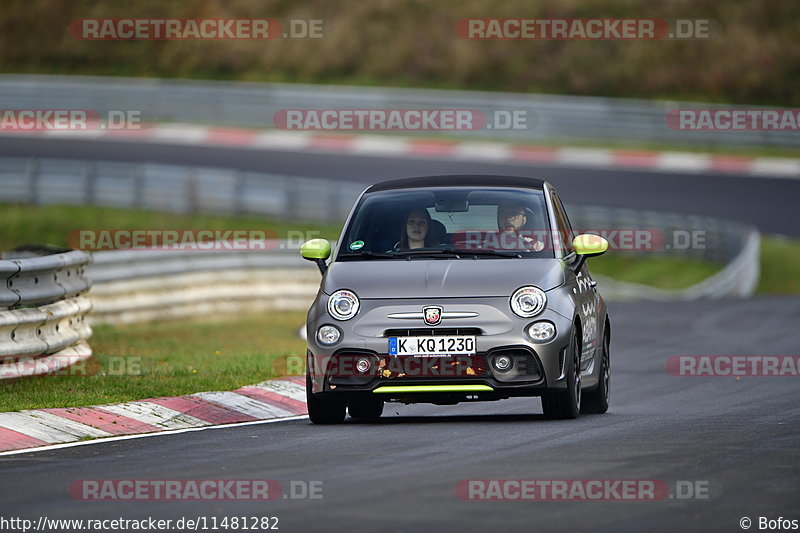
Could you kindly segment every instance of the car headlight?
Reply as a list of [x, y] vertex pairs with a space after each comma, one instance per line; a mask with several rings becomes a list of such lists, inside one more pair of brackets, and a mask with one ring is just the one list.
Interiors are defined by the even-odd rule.
[[554, 324], [548, 321], [539, 321], [530, 325], [527, 330], [530, 337], [536, 342], [546, 342], [551, 340], [555, 337], [556, 331]]
[[320, 344], [327, 345], [331, 345], [336, 343], [339, 339], [341, 334], [338, 328], [330, 325], [325, 325], [320, 327], [317, 333], [317, 339]]
[[329, 297], [328, 304], [328, 313], [335, 319], [344, 321], [353, 318], [359, 310], [359, 302], [358, 298], [353, 292], [346, 290], [340, 290], [335, 292]]
[[519, 316], [525, 318], [530, 318], [540, 313], [545, 307], [547, 299], [543, 290], [533, 286], [522, 287], [515, 291], [510, 300], [511, 307], [514, 313]]

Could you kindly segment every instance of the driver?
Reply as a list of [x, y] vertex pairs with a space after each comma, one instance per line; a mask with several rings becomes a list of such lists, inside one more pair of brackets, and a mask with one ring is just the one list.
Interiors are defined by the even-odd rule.
[[501, 246], [505, 248], [509, 248], [516, 249], [521, 248], [533, 251], [541, 251], [544, 247], [544, 243], [527, 235], [522, 235], [522, 230], [527, 222], [527, 217], [524, 204], [521, 202], [510, 201], [498, 204], [497, 215], [497, 222]]

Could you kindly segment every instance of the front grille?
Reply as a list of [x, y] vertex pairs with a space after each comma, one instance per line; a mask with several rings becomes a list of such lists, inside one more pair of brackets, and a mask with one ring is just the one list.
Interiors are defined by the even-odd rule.
[[387, 329], [384, 333], [384, 337], [426, 336], [441, 336], [464, 335], [478, 336], [483, 334], [481, 328], [471, 327], [466, 327], [462, 328], [405, 328]]

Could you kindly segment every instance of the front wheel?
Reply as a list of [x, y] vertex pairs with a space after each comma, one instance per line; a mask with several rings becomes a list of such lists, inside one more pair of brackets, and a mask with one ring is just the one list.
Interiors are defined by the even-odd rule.
[[610, 381], [610, 369], [609, 340], [607, 336], [603, 340], [600, 374], [597, 389], [586, 393], [581, 408], [581, 413], [592, 414], [601, 414], [607, 412], [609, 405]]
[[310, 420], [315, 424], [337, 424], [342, 422], [345, 418], [346, 404], [345, 400], [336, 398], [328, 398], [313, 394], [312, 389], [310, 374], [307, 374], [306, 385], [307, 408]]
[[581, 399], [580, 341], [578, 337], [577, 329], [573, 327], [570, 343], [565, 354], [566, 375], [567, 386], [565, 390], [550, 391], [541, 397], [544, 414], [548, 419], [575, 419], [580, 411]]

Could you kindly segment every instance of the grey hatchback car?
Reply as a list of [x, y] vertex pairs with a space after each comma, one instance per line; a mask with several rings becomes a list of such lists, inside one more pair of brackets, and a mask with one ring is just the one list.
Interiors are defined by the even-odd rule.
[[320, 289], [307, 317], [307, 404], [311, 421], [326, 424], [343, 422], [347, 411], [355, 419], [379, 419], [387, 402], [448, 404], [539, 396], [547, 418], [573, 419], [580, 413], [604, 413], [608, 410], [610, 375], [610, 323], [607, 309], [586, 264], [586, 258], [604, 253], [609, 245], [602, 237], [592, 234], [574, 235], [568, 216], [553, 186], [544, 180], [523, 177], [458, 175], [397, 179], [374, 184], [362, 193], [347, 219], [331, 262], [331, 243], [319, 238], [302, 244], [301, 256], [316, 263], [323, 275]]

